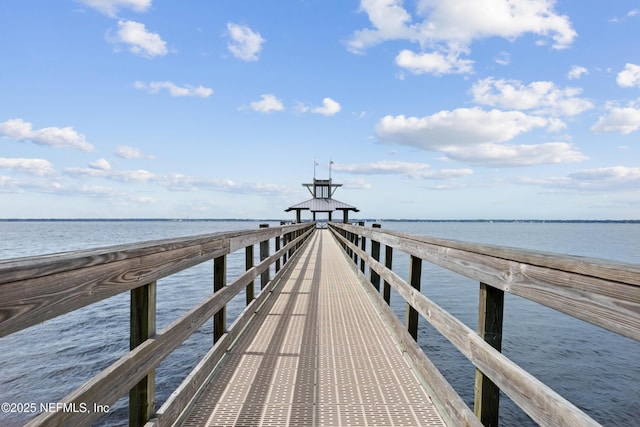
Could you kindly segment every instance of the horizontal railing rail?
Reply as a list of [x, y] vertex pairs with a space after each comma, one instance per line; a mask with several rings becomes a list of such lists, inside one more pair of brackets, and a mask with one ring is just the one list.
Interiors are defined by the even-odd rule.
[[[640, 340], [640, 265], [524, 250], [490, 245], [483, 245], [433, 238], [346, 224], [331, 223], [329, 227], [342, 244], [347, 255], [354, 260], [355, 269], [360, 258], [360, 273], [364, 275], [365, 263], [369, 264], [371, 284], [380, 292], [380, 277], [384, 280], [384, 300], [389, 304], [389, 287], [393, 287], [407, 302], [407, 329], [413, 338], [417, 338], [417, 315], [421, 315], [477, 367], [474, 408], [476, 415], [484, 425], [497, 425], [499, 390], [503, 391], [535, 421], [541, 425], [591, 426], [599, 424], [582, 411], [504, 356], [501, 352], [502, 318], [504, 291], [518, 295], [635, 340]], [[420, 276], [422, 259], [480, 282], [479, 332], [473, 331], [420, 292]], [[390, 268], [394, 249], [410, 254], [409, 283], [397, 276]], [[380, 244], [386, 245], [385, 265], [380, 262]], [[371, 254], [366, 254], [364, 240], [369, 238]]]
[[[4, 336], [123, 292], [131, 291], [131, 350], [76, 390], [59, 401], [72, 407], [108, 407], [130, 392], [130, 425], [143, 425], [153, 418], [155, 425], [163, 418], [165, 426], [176, 420], [189, 398], [186, 393], [202, 386], [207, 376], [196, 368], [185, 381], [156, 414], [154, 406], [154, 369], [172, 352], [208, 320], [214, 318], [214, 347], [197, 366], [216, 364], [229, 342], [250, 319], [250, 312], [269, 296], [270, 270], [275, 263], [276, 278], [282, 275], [289, 260], [315, 230], [315, 223], [301, 224], [173, 239], [0, 261], [0, 336]], [[214, 294], [168, 325], [163, 331], [155, 333], [155, 289], [157, 280], [212, 259], [214, 263]], [[99, 411], [56, 411], [41, 413], [27, 425], [86, 425], [102, 415]], [[244, 248], [246, 252], [246, 271], [232, 282], [226, 284], [226, 255]], [[247, 289], [247, 308], [227, 331], [225, 322], [225, 305], [243, 289]], [[253, 246], [260, 244], [260, 263], [253, 266]], [[262, 292], [254, 299], [253, 283], [259, 276]], [[269, 239], [275, 239], [275, 253], [269, 254]]]

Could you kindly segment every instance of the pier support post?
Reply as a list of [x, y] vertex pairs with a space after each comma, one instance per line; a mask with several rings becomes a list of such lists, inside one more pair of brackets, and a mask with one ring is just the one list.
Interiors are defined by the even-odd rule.
[[[486, 342], [499, 351], [501, 351], [502, 334], [503, 324], [504, 291], [480, 282], [478, 333]], [[487, 377], [483, 374], [480, 370], [476, 369], [474, 407], [474, 413], [484, 426], [498, 427], [499, 405], [499, 397], [500, 389]]]
[[[156, 334], [156, 283], [155, 281], [145, 285], [131, 290], [130, 319], [130, 349], [132, 350]], [[151, 370], [143, 379], [130, 390], [129, 395], [129, 426], [135, 427], [142, 426], [148, 421], [154, 412], [155, 394], [155, 370]]]
[[[422, 259], [411, 255], [410, 263], [409, 284], [416, 290], [420, 291], [421, 274], [422, 266]], [[418, 312], [407, 302], [406, 321], [407, 329], [411, 336], [417, 341], [418, 331]]]
[[[374, 260], [379, 261], [380, 259], [380, 243], [372, 239], [371, 242], [371, 255]], [[378, 292], [380, 291], [380, 278], [379, 274], [370, 268], [370, 281]], [[372, 224], [372, 228], [381, 228], [381, 224]]]
[[[269, 257], [269, 240], [260, 242], [260, 260], [261, 262]], [[270, 272], [267, 268], [261, 275], [261, 289], [263, 289], [270, 280]], [[262, 228], [267, 228], [270, 226], [267, 224], [260, 224], [259, 227]]]
[[[214, 293], [222, 289], [226, 284], [226, 255], [223, 255], [214, 259]], [[214, 335], [213, 339], [214, 345], [226, 331], [226, 305], [216, 313], [213, 318], [214, 324]]]
[[[254, 246], [250, 245], [245, 248], [245, 266], [247, 271], [254, 266]], [[246, 286], [246, 303], [248, 306], [255, 297], [255, 280], [253, 280]]]

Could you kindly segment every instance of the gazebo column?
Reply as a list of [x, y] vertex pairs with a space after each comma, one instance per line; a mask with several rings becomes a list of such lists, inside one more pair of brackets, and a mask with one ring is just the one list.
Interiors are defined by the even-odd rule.
[[343, 223], [348, 223], [348, 209], [343, 209]]
[[301, 211], [302, 210], [298, 209], [296, 211], [296, 223], [301, 223]]
[[332, 221], [332, 213], [330, 210], [328, 213], [328, 220], [331, 221]]

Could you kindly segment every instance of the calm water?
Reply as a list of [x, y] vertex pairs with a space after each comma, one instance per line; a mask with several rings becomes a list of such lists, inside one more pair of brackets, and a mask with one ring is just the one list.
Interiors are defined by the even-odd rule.
[[[506, 295], [503, 353], [604, 425], [640, 426], [640, 343], [624, 338], [517, 297]], [[126, 293], [0, 339], [0, 402], [37, 403], [56, 402], [128, 351], [129, 297]], [[431, 236], [640, 263], [640, 224], [535, 223], [383, 222], [383, 228]], [[115, 222], [0, 222], [0, 259], [96, 247], [130, 242], [242, 229], [256, 229], [259, 222], [186, 221], [182, 222], [149, 221]], [[209, 262], [160, 281], [158, 285], [158, 331], [212, 293], [212, 269]], [[422, 292], [475, 330], [477, 323], [478, 285], [471, 280], [424, 263]], [[419, 343], [471, 407], [473, 405], [474, 367], [434, 330], [422, 321], [419, 333]], [[207, 323], [157, 369], [157, 400], [160, 405], [210, 347], [212, 340], [211, 321]], [[501, 426], [535, 425], [505, 396], [501, 403]], [[126, 425], [126, 401], [125, 397], [115, 404], [99, 425]], [[245, 268], [243, 251], [228, 257], [229, 279], [236, 277]], [[29, 415], [0, 413], [0, 426], [22, 425]], [[407, 278], [408, 257], [395, 253], [393, 270]], [[228, 315], [231, 320], [242, 310], [245, 298], [242, 294], [229, 305]], [[392, 306], [400, 318], [404, 318], [404, 305], [399, 297], [392, 295]]]

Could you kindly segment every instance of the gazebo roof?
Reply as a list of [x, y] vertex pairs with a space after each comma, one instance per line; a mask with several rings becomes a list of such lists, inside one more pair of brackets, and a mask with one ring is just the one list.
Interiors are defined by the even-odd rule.
[[358, 213], [360, 211], [355, 207], [332, 198], [313, 198], [308, 200], [289, 207], [289, 208], [284, 211], [288, 212], [294, 210], [309, 210], [312, 212], [332, 212], [338, 210], [351, 210]]

